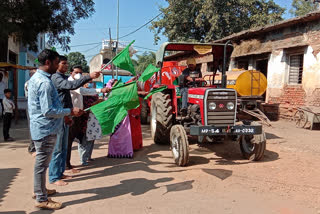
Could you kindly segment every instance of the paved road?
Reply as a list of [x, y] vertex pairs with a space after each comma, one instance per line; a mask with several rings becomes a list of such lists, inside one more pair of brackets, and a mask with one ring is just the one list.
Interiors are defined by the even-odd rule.
[[[257, 213], [262, 214], [279, 213], [283, 214], [310, 213], [320, 214], [320, 156], [320, 131], [312, 131], [295, 128], [293, 124], [283, 121], [273, 123], [274, 128], [266, 128], [268, 141], [264, 162], [250, 162], [242, 159], [237, 143], [230, 142], [222, 144], [206, 144], [200, 147], [196, 145], [190, 145], [191, 157], [189, 167], [180, 168], [175, 166], [168, 146], [154, 145], [149, 135], [150, 131], [148, 126], [144, 126], [144, 148], [140, 151], [135, 153], [134, 159], [106, 159], [107, 149], [107, 138], [96, 143], [94, 153], [95, 160], [91, 165], [81, 168], [81, 173], [73, 177], [68, 186], [56, 188], [59, 193], [53, 198], [64, 203], [65, 207], [54, 213], [140, 213], [229, 213], [242, 214]], [[38, 211], [33, 206], [35, 202], [31, 198], [33, 179], [33, 159], [26, 151], [28, 140], [28, 131], [23, 122], [10, 131], [17, 141], [8, 143], [0, 142], [0, 213], [50, 213], [54, 211]], [[75, 143], [72, 159], [73, 164], [77, 165], [79, 161]], [[55, 188], [50, 184], [48, 188]]]

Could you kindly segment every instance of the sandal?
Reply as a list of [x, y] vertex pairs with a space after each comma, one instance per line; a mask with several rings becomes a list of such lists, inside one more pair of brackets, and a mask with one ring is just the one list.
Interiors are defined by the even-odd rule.
[[53, 201], [51, 198], [48, 198], [48, 200], [43, 202], [36, 202], [35, 207], [42, 209], [55, 210], [57, 210], [61, 208], [62, 207], [62, 203]]

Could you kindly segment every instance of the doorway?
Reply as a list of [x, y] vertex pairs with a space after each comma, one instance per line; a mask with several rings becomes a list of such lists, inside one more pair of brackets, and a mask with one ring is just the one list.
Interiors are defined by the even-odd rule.
[[268, 65], [268, 59], [260, 59], [262, 60], [257, 60], [256, 63], [256, 70], [260, 71], [262, 73], [267, 77]]

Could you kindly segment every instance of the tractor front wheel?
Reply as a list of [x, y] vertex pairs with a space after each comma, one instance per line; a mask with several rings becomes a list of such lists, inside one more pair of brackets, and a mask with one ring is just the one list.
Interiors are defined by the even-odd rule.
[[258, 161], [262, 159], [264, 155], [264, 153], [266, 149], [266, 136], [263, 130], [262, 133], [258, 135], [245, 135], [240, 137], [239, 140], [241, 152], [244, 158], [249, 160]]
[[171, 148], [173, 156], [175, 163], [179, 166], [186, 166], [189, 161], [189, 147], [188, 138], [183, 126], [179, 125], [175, 125], [171, 128], [170, 135], [170, 140]]
[[170, 95], [159, 92], [160, 93], [157, 93], [152, 96], [151, 107], [151, 118], [150, 122], [151, 128], [151, 134], [153, 139], [156, 144], [169, 144], [170, 140], [170, 130], [173, 124], [173, 116], [172, 111], [171, 100]]

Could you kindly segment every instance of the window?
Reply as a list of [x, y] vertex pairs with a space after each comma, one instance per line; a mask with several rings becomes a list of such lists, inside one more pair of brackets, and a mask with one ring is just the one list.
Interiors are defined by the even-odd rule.
[[303, 54], [298, 54], [296, 55], [291, 55], [290, 58], [289, 74], [289, 78], [288, 80], [289, 84], [300, 84], [302, 83], [303, 69]]

